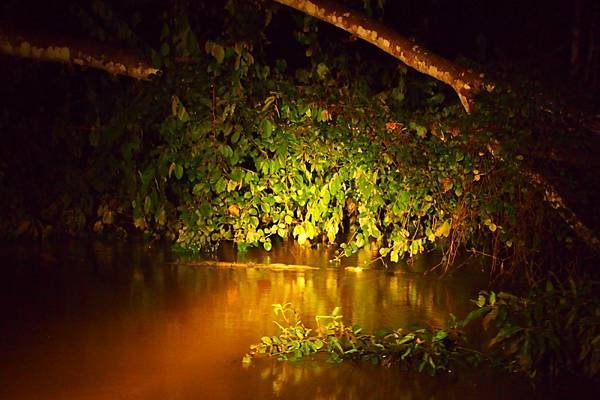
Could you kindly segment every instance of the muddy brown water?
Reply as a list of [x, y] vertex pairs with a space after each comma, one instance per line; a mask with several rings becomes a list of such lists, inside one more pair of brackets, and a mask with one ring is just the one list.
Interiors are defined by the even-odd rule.
[[[346, 323], [357, 323], [370, 332], [386, 327], [406, 326], [412, 323], [443, 325], [450, 311], [462, 318], [471, 307], [469, 300], [485, 282], [486, 276], [472, 273], [457, 277], [441, 279], [410, 271], [420, 266], [401, 268], [396, 271], [343, 269], [365, 263], [365, 255], [351, 259], [344, 265], [332, 265], [327, 261], [332, 255], [328, 249], [307, 249], [288, 244], [276, 247], [272, 252], [250, 252], [243, 257], [226, 248], [217, 255], [221, 261], [236, 262], [233, 268], [188, 265], [189, 259], [175, 258], [165, 249], [149, 248], [140, 244], [114, 244], [99, 242], [68, 241], [52, 245], [1, 245], [0, 312], [0, 399], [421, 399], [461, 399], [586, 398], [590, 388], [561, 382], [534, 386], [524, 379], [484, 369], [457, 372], [434, 377], [352, 362], [335, 365], [317, 359], [294, 363], [260, 360], [248, 367], [242, 365], [241, 358], [262, 335], [277, 333], [273, 320], [272, 303], [292, 302], [307, 326], [314, 326], [314, 315], [328, 314], [335, 306], [341, 306]], [[296, 271], [253, 267], [240, 268], [239, 263], [278, 263], [308, 265], [319, 269]]]

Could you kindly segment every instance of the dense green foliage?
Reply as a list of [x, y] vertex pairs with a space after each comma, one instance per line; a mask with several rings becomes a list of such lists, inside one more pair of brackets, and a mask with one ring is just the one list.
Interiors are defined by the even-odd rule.
[[[292, 237], [302, 244], [317, 240], [334, 243], [342, 237], [344, 254], [349, 255], [370, 242], [392, 261], [430, 249], [439, 238], [452, 235], [452, 246], [465, 244], [480, 245], [495, 236], [511, 247], [513, 239], [510, 222], [517, 218], [513, 200], [518, 194], [518, 159], [508, 154], [501, 158], [498, 142], [485, 132], [478, 137], [462, 134], [459, 126], [450, 126], [448, 120], [457, 123], [462, 111], [457, 105], [441, 106], [445, 96], [431, 83], [425, 112], [409, 112], [403, 105], [405, 86], [403, 69], [394, 72], [387, 89], [374, 93], [366, 80], [337, 65], [347, 63], [343, 58], [314, 64], [308, 69], [298, 69], [292, 79], [285, 75], [285, 62], [279, 60], [272, 66], [255, 63], [252, 55], [242, 43], [227, 47], [208, 41], [205, 47], [207, 54], [199, 64], [161, 82], [162, 90], [172, 93], [167, 104], [162, 103], [164, 119], [157, 121], [156, 142], [130, 172], [127, 180], [136, 184], [132, 208], [135, 226], [150, 233], [165, 231], [184, 249], [198, 251], [212, 250], [221, 240], [233, 240], [241, 248], [258, 245], [269, 251], [274, 237]], [[123, 146], [121, 165], [130, 165], [142, 140], [133, 136]], [[123, 138], [140, 128], [127, 124]], [[146, 120], [142, 111], [133, 113], [139, 123]], [[123, 126], [123, 121], [117, 121], [116, 129]]]
[[[319, 41], [323, 25], [294, 13], [291, 17], [296, 44], [289, 63], [268, 46], [278, 31], [269, 32], [274, 10], [269, 4], [229, 1], [225, 8], [203, 3], [203, 12], [213, 18], [207, 26], [175, 9], [165, 14], [159, 40], [149, 54], [164, 73], [152, 81], [119, 86], [99, 74], [81, 78], [84, 84], [71, 86], [59, 73], [54, 90], [67, 92], [64, 109], [51, 109], [46, 115], [52, 133], [5, 113], [1, 120], [2, 130], [16, 132], [18, 153], [7, 150], [0, 168], [0, 180], [8, 195], [2, 197], [2, 232], [8, 236], [90, 231], [108, 234], [141, 231], [149, 238], [166, 237], [186, 252], [212, 251], [223, 241], [234, 241], [241, 251], [252, 245], [269, 250], [277, 238], [292, 238], [302, 244], [320, 242], [339, 244], [340, 256], [350, 255], [368, 245], [384, 260], [393, 262], [442, 246], [445, 266], [450, 266], [460, 248], [488, 255], [498, 273], [518, 264], [534, 266], [549, 243], [573, 241], [540, 204], [543, 193], [518, 172], [527, 161], [525, 149], [537, 122], [554, 123], [554, 111], [534, 98], [526, 101], [500, 85], [492, 97], [480, 100], [479, 111], [468, 117], [442, 84], [413, 75], [403, 67], [372, 57], [371, 50], [351, 51], [335, 40]], [[78, 10], [83, 25], [99, 39], [111, 34], [132, 45], [143, 42], [135, 32], [136, 23], [107, 17], [104, 25], [94, 21], [113, 12], [103, 1], [95, 1], [92, 10]], [[38, 143], [24, 134], [31, 128], [50, 135]], [[13, 71], [16, 81], [27, 79], [22, 72]], [[366, 9], [382, 9], [369, 2], [363, 2]], [[29, 168], [18, 168], [22, 160], [29, 160]], [[26, 104], [14, 106], [27, 111]]]
[[593, 378], [598, 378], [600, 371], [600, 303], [594, 294], [598, 289], [598, 282], [577, 283], [571, 278], [566, 286], [555, 280], [548, 280], [545, 287], [537, 287], [526, 297], [520, 297], [504, 292], [481, 292], [476, 302], [477, 308], [465, 320], [465, 324], [480, 318], [485, 331], [493, 331], [493, 336], [489, 342], [489, 346], [493, 351], [495, 358], [501, 360], [508, 370], [525, 373], [532, 377], [539, 375], [550, 376], [581, 374]]

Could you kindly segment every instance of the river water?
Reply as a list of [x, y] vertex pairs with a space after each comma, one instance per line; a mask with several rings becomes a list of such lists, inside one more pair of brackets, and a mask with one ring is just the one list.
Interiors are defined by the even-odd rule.
[[[471, 307], [469, 301], [486, 282], [485, 275], [475, 274], [443, 279], [413, 271], [417, 264], [394, 271], [348, 268], [366, 262], [360, 255], [341, 265], [332, 265], [327, 260], [333, 256], [328, 249], [306, 249], [291, 244], [279, 246], [269, 253], [253, 252], [241, 256], [226, 248], [218, 254], [219, 260], [231, 262], [230, 267], [189, 265], [192, 260], [176, 258], [163, 248], [150, 248], [141, 244], [113, 244], [101, 242], [66, 241], [55, 245], [5, 245], [1, 247], [0, 310], [0, 399], [416, 399], [497, 399], [586, 397], [590, 392], [586, 388], [557, 383], [533, 386], [524, 379], [487, 370], [464, 371], [433, 377], [359, 363], [329, 364], [321, 360], [310, 360], [294, 363], [260, 360], [250, 366], [242, 365], [241, 358], [261, 336], [278, 332], [273, 322], [272, 303], [292, 302], [307, 326], [314, 326], [314, 315], [327, 314], [340, 305], [346, 322], [360, 324], [366, 332], [416, 323], [443, 326], [450, 312], [462, 318]], [[314, 266], [319, 269], [282, 270], [265, 265], [279, 263]], [[241, 263], [260, 263], [243, 269]]]

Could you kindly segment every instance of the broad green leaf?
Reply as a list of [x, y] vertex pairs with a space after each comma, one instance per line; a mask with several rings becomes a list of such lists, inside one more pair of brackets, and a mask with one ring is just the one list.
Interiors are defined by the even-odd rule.
[[522, 331], [524, 329], [523, 328], [516, 326], [507, 326], [502, 328], [496, 336], [490, 341], [489, 346], [491, 347], [511, 337], [517, 333]]
[[431, 229], [430, 227], [427, 227], [425, 232], [428, 240], [431, 242], [434, 242], [436, 239], [436, 237], [434, 233]]
[[225, 191], [226, 189], [226, 185], [227, 185], [226, 181], [222, 176], [216, 183], [214, 188], [216, 193], [221, 193]]
[[441, 330], [439, 330], [435, 335], [433, 339], [435, 341], [441, 341], [447, 338], [448, 336], [448, 332]]
[[240, 132], [236, 130], [231, 137], [231, 140], [232, 144], [236, 144], [238, 141], [240, 137]]
[[261, 124], [262, 130], [262, 135], [263, 139], [268, 139], [271, 135], [274, 129], [272, 122], [268, 119], [263, 119]]
[[183, 167], [181, 164], [177, 164], [174, 171], [175, 176], [178, 180], [182, 178], [183, 176]]
[[409, 342], [415, 339], [415, 334], [413, 333], [407, 333], [403, 338], [398, 341], [398, 344], [404, 344]]
[[480, 317], [490, 311], [491, 307], [487, 306], [486, 306], [479, 308], [470, 312], [467, 316], [462, 322], [462, 326], [465, 326], [469, 324], [474, 320]]
[[313, 342], [313, 348], [316, 350], [318, 350], [322, 348], [324, 344], [322, 340], [318, 339], [315, 339]]

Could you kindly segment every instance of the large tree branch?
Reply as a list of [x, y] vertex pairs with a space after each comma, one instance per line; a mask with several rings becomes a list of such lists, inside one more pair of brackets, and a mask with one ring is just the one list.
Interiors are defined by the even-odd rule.
[[158, 73], [158, 69], [143, 61], [129, 51], [122, 50], [96, 43], [92, 43], [74, 38], [64, 38], [57, 36], [43, 35], [30, 32], [26, 33], [0, 27], [0, 52], [8, 55], [39, 60], [71, 64], [103, 70], [112, 74], [129, 76], [138, 79], [147, 79], [152, 75]]
[[418, 71], [450, 85], [458, 95], [461, 102], [466, 111], [470, 112], [473, 106], [474, 96], [483, 89], [490, 91], [494, 89], [492, 84], [485, 84], [483, 74], [478, 74], [449, 61], [412, 42], [391, 29], [376, 21], [329, 0], [275, 0], [276, 2], [288, 6], [338, 27], [376, 46]]
[[545, 201], [549, 203], [553, 209], [555, 209], [563, 220], [590, 248], [596, 251], [600, 251], [600, 239], [595, 235], [594, 231], [584, 224], [578, 216], [567, 206], [566, 202], [563, 198], [549, 181], [539, 173], [524, 168], [522, 171], [523, 175], [529, 178], [534, 184], [543, 189]]

